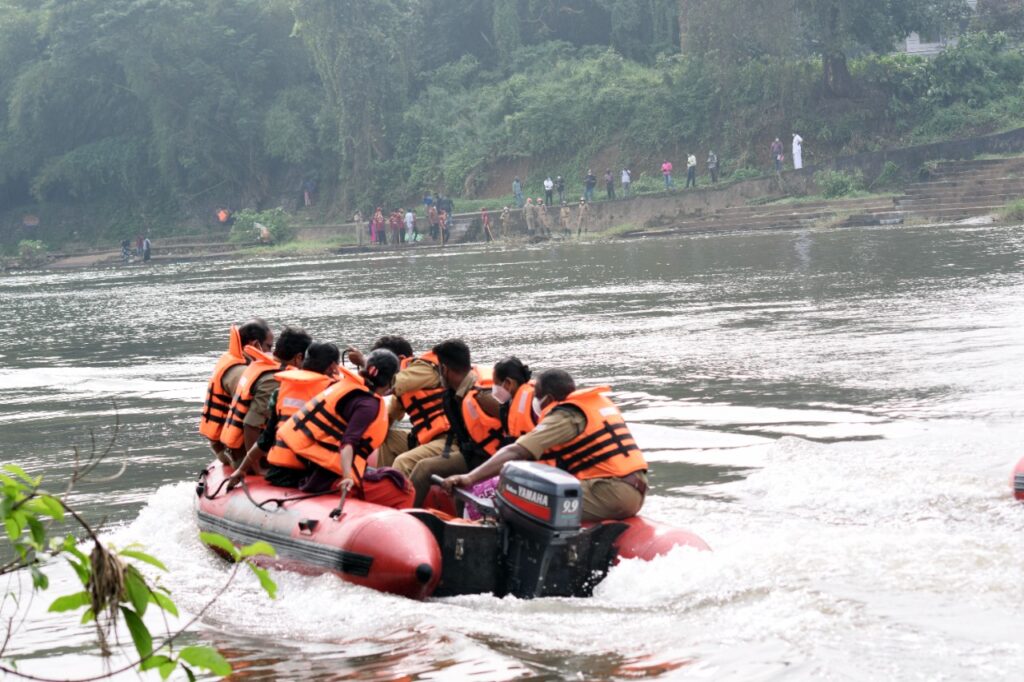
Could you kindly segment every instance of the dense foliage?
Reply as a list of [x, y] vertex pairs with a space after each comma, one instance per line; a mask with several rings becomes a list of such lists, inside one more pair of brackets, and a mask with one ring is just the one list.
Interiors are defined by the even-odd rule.
[[[563, 174], [576, 186], [587, 169], [630, 165], [639, 184], [667, 156], [718, 151], [726, 171], [765, 166], [769, 139], [800, 130], [811, 162], [817, 156], [1006, 127], [1021, 119], [1023, 57], [1013, 38], [992, 29], [1020, 32], [1020, 0], [982, 0], [971, 23], [961, 0], [410, 0], [0, 0], [0, 201], [5, 208], [0, 239], [14, 245], [22, 238], [73, 239], [72, 229], [111, 237], [165, 229], [185, 221], [207, 225], [216, 208], [294, 207], [304, 180], [318, 181], [317, 210], [341, 215], [357, 208], [412, 199], [426, 188], [460, 196], [508, 193], [511, 174], [520, 173], [533, 193], [547, 174]], [[956, 32], [979, 30], [933, 61], [891, 53], [894, 42], [909, 30]], [[21, 214], [39, 214], [41, 229], [20, 228]]]

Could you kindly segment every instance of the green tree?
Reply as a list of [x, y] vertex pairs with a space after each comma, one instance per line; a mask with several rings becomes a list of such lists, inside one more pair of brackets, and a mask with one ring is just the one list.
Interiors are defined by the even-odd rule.
[[893, 50], [896, 42], [912, 32], [935, 26], [957, 24], [967, 16], [968, 8], [965, 0], [903, 0], [896, 2], [889, 0], [796, 0], [796, 5], [801, 14], [812, 51], [821, 57], [823, 84], [827, 93], [839, 96], [850, 95], [852, 84], [848, 63], [849, 56], [859, 51], [889, 52]]
[[394, 169], [388, 166], [399, 130], [400, 114], [406, 107], [410, 84], [410, 48], [414, 19], [410, 0], [294, 0], [295, 30], [307, 46], [324, 88], [340, 161], [337, 177], [341, 185], [343, 202], [347, 207], [392, 195], [396, 179]]

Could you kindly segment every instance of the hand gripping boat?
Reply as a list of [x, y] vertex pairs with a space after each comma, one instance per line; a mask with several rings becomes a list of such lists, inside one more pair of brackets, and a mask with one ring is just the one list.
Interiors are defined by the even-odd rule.
[[707, 551], [707, 545], [695, 534], [639, 518], [582, 524], [582, 494], [578, 480], [566, 472], [534, 462], [513, 462], [504, 467], [493, 504], [459, 492], [484, 508], [485, 520], [470, 522], [434, 509], [394, 509], [356, 499], [346, 500], [337, 514], [339, 494], [310, 497], [299, 492], [270, 486], [259, 476], [248, 476], [246, 487], [220, 493], [225, 475], [221, 464], [213, 464], [202, 474], [198, 488], [197, 522], [201, 530], [220, 533], [239, 546], [263, 539], [274, 547], [278, 556], [262, 559], [267, 566], [309, 574], [333, 573], [348, 582], [415, 599], [481, 593], [527, 598], [551, 596], [588, 597], [617, 559], [638, 558], [649, 560], [681, 545]]

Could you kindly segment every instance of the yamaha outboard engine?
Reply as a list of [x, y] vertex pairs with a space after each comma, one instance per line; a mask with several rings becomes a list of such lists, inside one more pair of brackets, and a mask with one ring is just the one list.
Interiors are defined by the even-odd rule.
[[535, 462], [510, 462], [503, 468], [495, 499], [495, 506], [502, 521], [499, 548], [502, 578], [496, 591], [499, 596], [510, 594], [522, 598], [546, 596], [589, 596], [594, 586], [605, 576], [614, 554], [612, 544], [625, 527], [622, 523], [601, 524], [588, 529], [582, 529], [583, 498], [579, 480], [567, 472]]

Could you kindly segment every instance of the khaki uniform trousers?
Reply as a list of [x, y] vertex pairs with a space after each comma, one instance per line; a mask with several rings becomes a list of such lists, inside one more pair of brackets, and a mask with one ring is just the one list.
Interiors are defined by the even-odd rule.
[[[630, 484], [616, 478], [594, 478], [580, 481], [583, 495], [583, 521], [618, 520], [624, 519], [637, 515], [642, 507], [645, 496]], [[642, 480], [646, 483], [646, 473], [641, 473]]]
[[452, 444], [447, 458], [443, 457], [446, 435], [401, 454], [394, 462], [393, 466], [409, 478], [416, 491], [414, 506], [421, 507], [432, 485], [431, 476], [437, 475], [443, 478], [449, 476], [468, 473], [468, 465], [460, 452], [456, 443]]
[[377, 462], [377, 467], [394, 467], [396, 459], [401, 455], [409, 450], [408, 442], [409, 432], [408, 430], [391, 427], [388, 432], [384, 442], [378, 449]]

